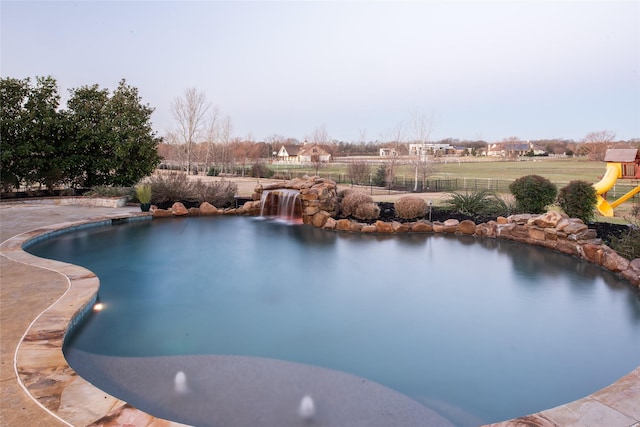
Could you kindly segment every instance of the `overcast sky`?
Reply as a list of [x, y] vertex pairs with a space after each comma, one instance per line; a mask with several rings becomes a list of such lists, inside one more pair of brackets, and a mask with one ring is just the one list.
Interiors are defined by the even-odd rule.
[[640, 138], [640, 1], [419, 1], [407, 2], [163, 1], [113, 2], [79, 1], [2, 1], [1, 6], [1, 76], [18, 78], [53, 75], [64, 99], [68, 89], [94, 84], [113, 90], [122, 78], [139, 89], [144, 103], [154, 106], [153, 125], [160, 135], [176, 125], [171, 113], [171, 102], [191, 86], [205, 93], [208, 101], [232, 119], [234, 135], [259, 140], [275, 134], [302, 139], [323, 125], [331, 138], [347, 141], [388, 140], [403, 122], [405, 139], [412, 139], [412, 115], [433, 117], [432, 140], [451, 138], [497, 141], [514, 135], [523, 139], [564, 138], [579, 140], [592, 131], [611, 130], [621, 139]]

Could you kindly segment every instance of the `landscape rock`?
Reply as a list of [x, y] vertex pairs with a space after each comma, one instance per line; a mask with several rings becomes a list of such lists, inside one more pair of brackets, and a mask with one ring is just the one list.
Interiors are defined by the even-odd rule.
[[203, 215], [214, 215], [217, 213], [218, 209], [214, 206], [207, 202], [203, 202], [200, 206], [200, 214]]
[[176, 202], [172, 205], [171, 210], [174, 216], [184, 216], [188, 215], [188, 211], [184, 205], [180, 202]]

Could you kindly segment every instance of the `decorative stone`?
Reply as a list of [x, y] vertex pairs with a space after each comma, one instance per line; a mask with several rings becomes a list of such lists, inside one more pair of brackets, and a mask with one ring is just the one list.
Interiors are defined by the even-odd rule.
[[533, 227], [529, 227], [529, 233], [528, 237], [534, 240], [542, 242], [545, 240], [545, 233], [544, 229], [539, 228], [536, 226], [531, 226]]
[[633, 284], [640, 287], [640, 257], [630, 261], [628, 268], [626, 270], [622, 271], [621, 275], [628, 280]]
[[443, 232], [448, 233], [456, 233], [458, 230], [458, 226], [460, 222], [456, 219], [449, 219], [444, 221], [443, 226]]
[[561, 230], [568, 234], [577, 234], [582, 232], [588, 229], [588, 226], [583, 223], [582, 222], [582, 221], [579, 222], [571, 220], [571, 222], [565, 227]]
[[443, 233], [445, 228], [443, 223], [435, 221], [435, 222], [432, 223], [432, 228], [433, 232], [438, 233]]
[[394, 232], [397, 233], [405, 233], [409, 231], [410, 231], [410, 227], [408, 225], [395, 221], [394, 220], [391, 224]]
[[173, 214], [171, 210], [159, 209], [155, 209], [152, 213], [153, 218], [158, 218], [169, 217], [173, 216]]
[[200, 214], [203, 215], [214, 215], [217, 213], [218, 209], [214, 206], [207, 202], [203, 202], [200, 206]]
[[323, 229], [330, 230], [332, 230], [336, 228], [337, 222], [334, 218], [331, 217], [326, 220], [324, 226], [323, 224]]
[[343, 231], [350, 231], [351, 226], [350, 223], [351, 221], [347, 219], [339, 219], [341, 220], [337, 220], [335, 227], [336, 230]]
[[382, 221], [377, 221], [375, 222], [376, 232], [381, 233], [393, 233], [393, 226], [389, 223]]
[[512, 215], [507, 218], [508, 222], [513, 223], [524, 225], [527, 224], [530, 219], [536, 217], [536, 215], [530, 214], [518, 214], [516, 215]]
[[323, 227], [330, 215], [328, 212], [324, 211], [320, 211], [313, 215], [312, 222], [311, 222], [313, 226], [318, 227]]
[[498, 218], [497, 216], [496, 222], [499, 224], [507, 224], [509, 222], [507, 218], [500, 216]]
[[629, 267], [630, 261], [620, 255], [612, 249], [608, 248], [605, 250], [603, 255], [602, 266], [613, 272], [619, 272], [627, 270]]
[[176, 202], [172, 205], [171, 210], [174, 216], [184, 216], [188, 215], [188, 211], [184, 205], [180, 202]]
[[462, 220], [458, 225], [458, 232], [462, 234], [469, 235], [471, 235], [475, 234], [477, 226], [476, 225], [473, 221], [469, 220]]
[[561, 221], [565, 216], [558, 212], [552, 211], [544, 214], [536, 218], [532, 218], [530, 221], [535, 225], [541, 228], [549, 228], [553, 227], [555, 228], [559, 221]]
[[412, 224], [411, 228], [411, 232], [431, 232], [433, 231], [433, 227], [431, 223], [425, 222], [420, 222], [422, 221]]
[[191, 216], [199, 216], [200, 214], [200, 209], [196, 207], [192, 207], [188, 209], [188, 215]]
[[363, 225], [360, 231], [363, 233], [375, 233], [377, 230], [375, 225]]

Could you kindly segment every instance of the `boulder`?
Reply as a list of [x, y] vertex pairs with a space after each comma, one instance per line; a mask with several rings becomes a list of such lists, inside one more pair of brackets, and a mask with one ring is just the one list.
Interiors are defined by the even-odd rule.
[[631, 260], [627, 269], [621, 272], [622, 276], [636, 286], [640, 286], [640, 258], [635, 258], [637, 259]]
[[431, 223], [427, 222], [419, 221], [420, 222], [412, 223], [410, 231], [413, 232], [431, 232], [433, 231], [433, 227]]
[[313, 215], [311, 223], [316, 227], [322, 227], [330, 216], [329, 212], [324, 211], [320, 211]]
[[612, 249], [608, 248], [604, 250], [602, 262], [602, 266], [613, 272], [621, 272], [627, 270], [629, 267], [630, 261], [620, 255]]
[[540, 216], [530, 219], [530, 223], [537, 226], [541, 228], [551, 228], [551, 227], [555, 228], [560, 221], [564, 218], [566, 218], [566, 214], [565, 216], [558, 212], [552, 211], [544, 214]]
[[381, 233], [392, 233], [394, 232], [392, 224], [390, 223], [379, 220], [375, 222], [376, 232]]
[[341, 220], [337, 220], [335, 227], [336, 230], [343, 231], [349, 231], [351, 227], [350, 223], [351, 221], [347, 219], [339, 219]]
[[191, 216], [199, 216], [200, 214], [200, 209], [197, 207], [192, 207], [188, 209], [188, 215]]
[[185, 216], [189, 213], [185, 206], [180, 202], [176, 202], [172, 205], [171, 210], [174, 216]]
[[337, 222], [334, 218], [330, 217], [325, 221], [325, 222], [322, 228], [326, 230], [332, 230], [336, 228]]
[[218, 209], [214, 206], [207, 202], [203, 202], [200, 206], [200, 214], [203, 215], [214, 215], [217, 213]]
[[156, 209], [152, 211], [152, 214], [153, 218], [158, 218], [169, 217], [173, 216], [173, 214], [171, 210], [161, 209]]
[[462, 234], [469, 235], [474, 235], [476, 232], [477, 227], [475, 223], [473, 221], [469, 220], [462, 220], [458, 225], [458, 232]]
[[459, 220], [455, 219], [448, 219], [444, 221], [443, 226], [443, 232], [448, 233], [455, 233], [458, 231], [458, 227], [460, 223]]

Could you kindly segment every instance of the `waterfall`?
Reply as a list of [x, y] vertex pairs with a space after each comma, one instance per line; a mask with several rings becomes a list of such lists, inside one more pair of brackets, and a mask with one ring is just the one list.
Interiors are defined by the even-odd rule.
[[299, 191], [290, 189], [276, 189], [263, 191], [261, 198], [260, 211], [260, 217], [272, 217], [281, 218], [287, 220], [300, 220], [302, 216], [302, 204], [299, 198]]

